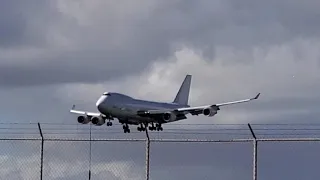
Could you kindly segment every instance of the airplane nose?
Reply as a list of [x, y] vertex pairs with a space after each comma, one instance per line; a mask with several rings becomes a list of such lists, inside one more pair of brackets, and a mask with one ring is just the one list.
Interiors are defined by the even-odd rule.
[[107, 97], [105, 96], [101, 96], [96, 103], [96, 107], [98, 107], [99, 108], [104, 101], [105, 101]]

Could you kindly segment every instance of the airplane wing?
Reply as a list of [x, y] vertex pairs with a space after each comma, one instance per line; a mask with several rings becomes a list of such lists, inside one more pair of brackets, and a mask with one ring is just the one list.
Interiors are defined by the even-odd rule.
[[229, 105], [241, 103], [248, 102], [259, 98], [260, 94], [259, 92], [255, 97], [252, 98], [235, 101], [228, 102], [216, 104], [202, 106], [194, 107], [189, 107], [173, 109], [166, 109], [156, 110], [140, 111], [139, 110], [138, 115], [145, 116], [151, 115], [155, 115], [162, 114], [168, 112], [173, 112], [186, 114], [191, 113], [189, 114], [196, 115], [201, 114], [201, 113], [205, 108], [209, 108], [209, 107], [213, 108], [217, 110], [221, 110], [220, 109], [219, 107]]
[[97, 117], [103, 115], [101, 113], [89, 112], [83, 111], [75, 110], [75, 105], [73, 105], [70, 111], [72, 113], [80, 115], [86, 115], [90, 117]]

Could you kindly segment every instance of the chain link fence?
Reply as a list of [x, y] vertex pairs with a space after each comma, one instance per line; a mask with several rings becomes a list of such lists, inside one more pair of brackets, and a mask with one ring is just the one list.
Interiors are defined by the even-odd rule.
[[[246, 180], [251, 179], [288, 179], [293, 173], [297, 179], [305, 179], [318, 174], [317, 166], [320, 161], [320, 157], [315, 149], [320, 149], [320, 138], [307, 136], [303, 137], [287, 137], [280, 133], [281, 137], [268, 137], [255, 134], [254, 129], [246, 126], [246, 133], [244, 138], [238, 138], [242, 132], [242, 128], [232, 129], [240, 134], [222, 134], [213, 133], [210, 139], [207, 134], [198, 134], [194, 132], [181, 135], [189, 138], [173, 137], [170, 133], [160, 135], [164, 132], [151, 132], [139, 133], [138, 137], [127, 139], [132, 136], [114, 133], [107, 134], [108, 138], [100, 133], [95, 136], [90, 126], [90, 135], [82, 128], [73, 133], [71, 127], [66, 134], [62, 127], [50, 128], [46, 129], [39, 125], [35, 128], [20, 127], [19, 132], [23, 129], [29, 131], [24, 133], [12, 133], [18, 128], [7, 128], [0, 139], [0, 179], [25, 180], [59, 180], [103, 180], [123, 180], [127, 179], [138, 180], [144, 179], [161, 180], [172, 180], [181, 179], [185, 180], [204, 179]], [[293, 172], [292, 168], [300, 169], [300, 172]], [[61, 133], [49, 133], [50, 129]], [[193, 133], [196, 138], [191, 138]], [[229, 130], [222, 128], [224, 132]], [[175, 132], [183, 132], [176, 129]], [[291, 133], [296, 130], [291, 129]]]

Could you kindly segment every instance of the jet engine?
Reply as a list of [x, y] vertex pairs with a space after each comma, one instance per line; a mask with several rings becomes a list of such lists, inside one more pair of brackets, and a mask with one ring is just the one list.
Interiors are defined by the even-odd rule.
[[208, 107], [204, 109], [203, 112], [204, 115], [207, 116], [211, 117], [215, 115], [216, 113], [217, 115], [217, 108], [212, 107]]
[[77, 118], [78, 122], [78, 123], [85, 124], [89, 123], [90, 122], [90, 118], [86, 116], [80, 116]]
[[163, 120], [167, 121], [165, 122], [175, 121], [176, 119], [176, 115], [175, 114], [171, 112], [166, 112], [168, 113], [164, 113], [163, 116]]
[[91, 121], [93, 125], [94, 124], [98, 126], [100, 126], [104, 124], [105, 123], [105, 119], [103, 119], [103, 118], [99, 116], [100, 117], [92, 117]]

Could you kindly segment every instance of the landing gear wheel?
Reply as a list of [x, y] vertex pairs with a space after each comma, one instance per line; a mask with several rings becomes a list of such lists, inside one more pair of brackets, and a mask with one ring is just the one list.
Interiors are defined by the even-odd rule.
[[130, 129], [124, 129], [124, 133], [130, 133]]
[[149, 126], [149, 130], [152, 131], [156, 130], [156, 126], [155, 128], [154, 123], [151, 123], [151, 126]]
[[127, 125], [123, 125], [124, 134], [125, 133], [130, 133], [130, 130], [128, 125], [126, 124]]
[[157, 127], [156, 130], [159, 131], [163, 131], [163, 128], [161, 127]]
[[112, 122], [107, 122], [106, 125], [108, 126], [112, 126]]
[[156, 127], [154, 129], [158, 131], [163, 131], [163, 129], [161, 125], [162, 124], [156, 124]]
[[137, 127], [137, 129], [139, 132], [147, 130], [145, 129], [147, 128], [143, 127], [142, 123], [141, 125]]

